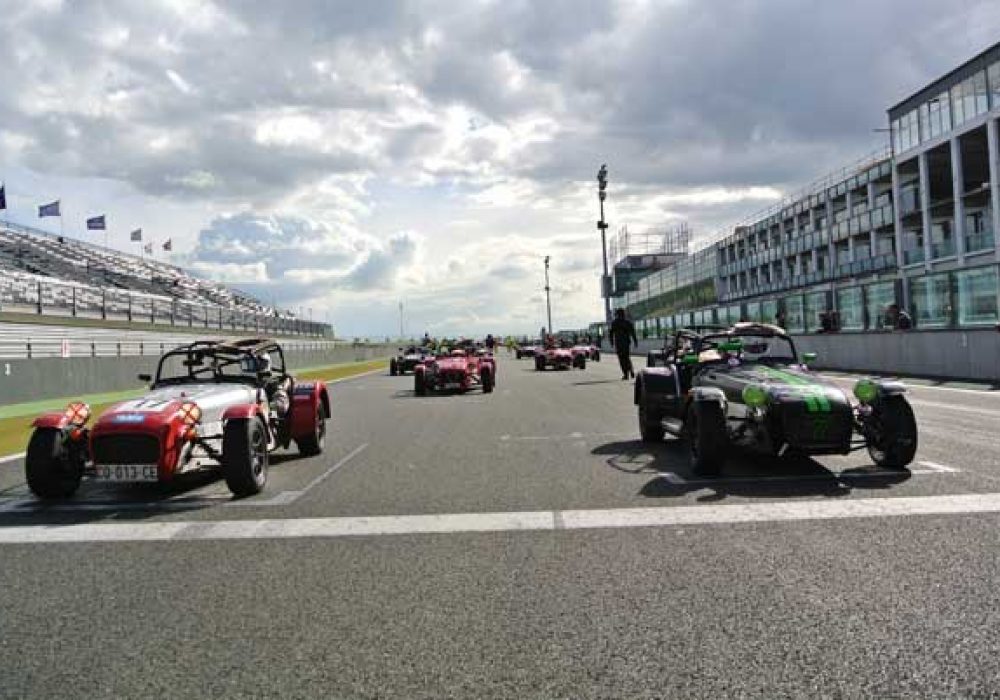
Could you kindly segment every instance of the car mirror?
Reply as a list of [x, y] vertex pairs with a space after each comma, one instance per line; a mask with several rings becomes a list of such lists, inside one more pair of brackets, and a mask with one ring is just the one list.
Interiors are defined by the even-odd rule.
[[802, 356], [803, 362], [812, 362], [816, 360], [818, 356], [816, 352], [805, 352]]
[[682, 356], [681, 363], [687, 365], [693, 365], [698, 364], [699, 360], [699, 356], [696, 354], [687, 354]]
[[138, 380], [148, 383], [152, 381], [152, 376], [149, 374], [143, 373], [137, 375]]

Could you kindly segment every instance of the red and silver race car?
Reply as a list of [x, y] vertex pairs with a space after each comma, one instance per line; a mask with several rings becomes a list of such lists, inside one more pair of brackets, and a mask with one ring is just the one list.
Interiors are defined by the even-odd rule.
[[439, 355], [426, 361], [415, 368], [415, 394], [422, 397], [431, 391], [455, 391], [463, 393], [475, 387], [481, 387], [483, 393], [492, 393], [496, 382], [496, 364], [494, 358], [490, 355], [481, 356], [469, 353], [462, 349], [456, 349], [445, 355]]
[[599, 362], [601, 358], [600, 348], [593, 344], [582, 344], [573, 346], [574, 353], [583, 354], [590, 360]]
[[260, 493], [266, 482], [270, 452], [295, 442], [301, 454], [309, 456], [323, 452], [331, 399], [323, 382], [297, 382], [286, 370], [282, 349], [276, 342], [260, 338], [229, 341], [204, 340], [181, 346], [161, 356], [155, 377], [140, 374], [140, 379], [151, 382], [151, 390], [141, 398], [110, 406], [88, 429], [91, 410], [85, 403], [71, 403], [65, 411], [45, 414], [35, 419], [25, 461], [27, 483], [35, 495], [46, 500], [73, 496], [84, 478], [110, 483], [169, 482], [180, 475], [203, 470], [220, 470], [230, 490], [239, 497]]
[[554, 347], [541, 350], [534, 357], [536, 371], [543, 371], [548, 368], [560, 370], [567, 370], [571, 368], [585, 369], [587, 359], [586, 354], [575, 352], [573, 348]]

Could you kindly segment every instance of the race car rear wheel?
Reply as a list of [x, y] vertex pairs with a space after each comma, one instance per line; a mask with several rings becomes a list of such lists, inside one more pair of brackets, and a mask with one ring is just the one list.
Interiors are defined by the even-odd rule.
[[481, 370], [480, 376], [483, 393], [492, 393], [495, 384], [495, 380], [491, 369], [487, 367], [483, 367]]
[[262, 491], [266, 483], [269, 458], [266, 433], [262, 421], [257, 417], [232, 419], [226, 423], [223, 432], [223, 452], [222, 459], [223, 473], [228, 487], [232, 493], [238, 497], [254, 495]]
[[398, 372], [398, 367], [396, 359], [391, 359], [389, 364], [390, 376], [397, 376]]
[[25, 460], [26, 481], [33, 494], [41, 499], [61, 499], [71, 497], [79, 487], [83, 473], [83, 464], [78, 460], [73, 460], [66, 447], [62, 431], [54, 428], [39, 428], [34, 431], [30, 439]]
[[911, 407], [903, 396], [890, 396], [882, 399], [875, 404], [867, 425], [866, 439], [869, 455], [875, 464], [882, 467], [902, 469], [913, 461], [917, 448], [918, 442], [916, 421]]
[[309, 435], [296, 440], [300, 454], [304, 456], [313, 456], [321, 454], [325, 446], [326, 425], [327, 417], [323, 405], [318, 404], [313, 432]]
[[536, 371], [545, 371], [545, 361], [544, 357], [535, 356], [535, 367]]
[[414, 388], [416, 396], [422, 396], [426, 395], [427, 391], [425, 372], [421, 371], [416, 371], [414, 377]]
[[581, 370], [585, 370], [586, 366], [586, 357], [583, 355], [581, 355], [575, 360], [574, 365]]
[[700, 476], [714, 477], [720, 475], [725, 459], [728, 437], [726, 431], [725, 415], [723, 407], [714, 400], [694, 403], [689, 410], [690, 445], [693, 471]]
[[594, 361], [599, 362], [601, 361], [601, 355], [599, 351], [594, 352], [594, 358], [593, 356]]

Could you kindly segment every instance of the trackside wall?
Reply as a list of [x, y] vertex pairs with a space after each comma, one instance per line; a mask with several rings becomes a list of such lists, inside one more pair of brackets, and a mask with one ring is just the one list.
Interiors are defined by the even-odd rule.
[[[994, 329], [973, 330], [933, 330], [888, 332], [813, 334], [795, 335], [794, 339], [800, 352], [816, 352], [819, 358], [812, 365], [818, 369], [866, 372], [907, 376], [919, 376], [996, 382], [1000, 381], [1000, 334]], [[662, 347], [662, 339], [646, 339], [640, 341], [640, 348], [632, 352], [643, 355], [650, 349]]]
[[[85, 357], [18, 359], [0, 359], [0, 406], [49, 398], [118, 391], [142, 387], [137, 378], [138, 373], [155, 373], [158, 356], [141, 357]], [[286, 361], [291, 369], [301, 369], [341, 363], [385, 358], [395, 351], [395, 345], [358, 345], [343, 343], [320, 349], [286, 351]]]

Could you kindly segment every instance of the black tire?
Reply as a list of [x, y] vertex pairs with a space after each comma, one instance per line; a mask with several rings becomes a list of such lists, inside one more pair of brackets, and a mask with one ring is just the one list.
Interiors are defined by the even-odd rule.
[[582, 355], [579, 358], [577, 365], [580, 370], [585, 370], [586, 366], [586, 357]]
[[483, 367], [480, 372], [481, 384], [483, 393], [492, 393], [495, 384], [495, 380], [491, 368], [487, 367]]
[[32, 434], [26, 452], [25, 466], [26, 480], [31, 491], [36, 497], [46, 500], [64, 499], [72, 496], [78, 490], [83, 474], [83, 463], [73, 460], [65, 444], [65, 439], [62, 431], [54, 428], [38, 428]]
[[662, 442], [665, 434], [665, 430], [662, 424], [662, 413], [651, 407], [644, 391], [640, 390], [638, 402], [638, 418], [641, 438], [643, 442]]
[[650, 352], [647, 355], [647, 362], [646, 367], [656, 367], [656, 357], [654, 353]]
[[545, 371], [545, 361], [543, 357], [535, 356], [535, 367], [536, 371]]
[[594, 353], [594, 361], [599, 362], [601, 361], [601, 355], [599, 351]]
[[389, 367], [391, 376], [397, 376], [398, 372], [398, 365], [395, 359], [391, 359]]
[[414, 391], [417, 396], [424, 396], [427, 394], [427, 390], [425, 372], [419, 371], [414, 374]]
[[707, 477], [716, 477], [720, 475], [725, 461], [728, 439], [723, 406], [713, 401], [693, 403], [689, 411], [689, 429], [692, 466], [696, 474]]
[[327, 418], [325, 410], [321, 402], [317, 408], [316, 417], [313, 432], [309, 435], [297, 440], [297, 444], [299, 452], [302, 456], [315, 456], [321, 454], [325, 448], [326, 426]]
[[903, 396], [889, 396], [880, 400], [874, 405], [872, 414], [869, 418], [869, 428], [866, 438], [869, 455], [877, 466], [902, 470], [914, 460], [918, 444], [918, 435], [915, 417], [911, 407]]
[[522, 354], [520, 350], [517, 350], [516, 353], [516, 359], [520, 360], [521, 358], [522, 360]]
[[236, 497], [245, 497], [260, 493], [266, 484], [268, 463], [267, 437], [263, 422], [257, 417], [248, 418], [230, 419], [223, 428], [223, 453], [222, 458], [223, 472], [228, 488]]

